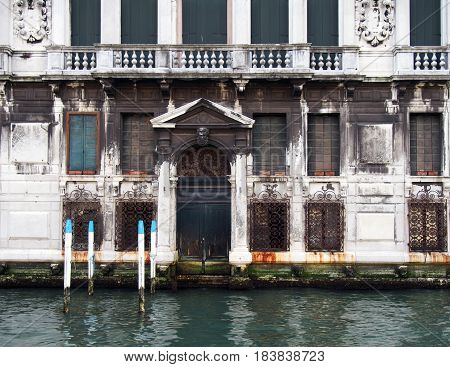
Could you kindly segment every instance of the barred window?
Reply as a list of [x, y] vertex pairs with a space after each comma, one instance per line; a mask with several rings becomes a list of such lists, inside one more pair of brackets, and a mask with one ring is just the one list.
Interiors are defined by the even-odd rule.
[[441, 116], [438, 114], [412, 114], [410, 117], [410, 167], [411, 175], [424, 176], [434, 176], [441, 175], [442, 148], [443, 142]]
[[339, 175], [340, 163], [340, 140], [339, 115], [309, 115], [308, 120], [307, 142], [308, 146], [308, 175], [313, 176], [335, 176]]
[[287, 200], [273, 201], [263, 201], [255, 200], [250, 203], [250, 243], [251, 251], [288, 251], [288, 233], [289, 217], [288, 219], [289, 204]]
[[306, 205], [306, 250], [315, 252], [318, 251], [343, 251], [344, 226], [343, 219], [343, 204], [339, 201], [321, 202], [309, 201]]
[[153, 173], [155, 158], [155, 144], [153, 134], [153, 130], [150, 124], [148, 115], [140, 114], [132, 114], [130, 115], [124, 115], [122, 129], [122, 144], [121, 165], [123, 174], [149, 174]]
[[115, 248], [119, 251], [131, 251], [136, 250], [138, 239], [138, 220], [144, 220], [145, 238], [146, 244], [150, 244], [150, 231], [151, 221], [153, 217], [153, 202], [146, 200], [119, 200], [116, 204], [116, 221], [115, 219], [116, 227]]
[[255, 175], [286, 175], [286, 159], [287, 137], [287, 132], [286, 119], [285, 115], [258, 115], [254, 116], [255, 122], [252, 131], [253, 148], [252, 152], [253, 158], [253, 170]]
[[[73, 235], [72, 250], [87, 251], [88, 247], [88, 226], [91, 219], [94, 223], [94, 245], [97, 250], [101, 247], [103, 229], [101, 206], [100, 201], [63, 201], [63, 223], [65, 223], [67, 219], [71, 219], [73, 224]], [[63, 232], [65, 227], [63, 224]]]

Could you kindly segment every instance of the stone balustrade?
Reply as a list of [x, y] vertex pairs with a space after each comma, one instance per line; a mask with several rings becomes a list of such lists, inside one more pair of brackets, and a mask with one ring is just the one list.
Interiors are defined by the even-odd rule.
[[444, 75], [448, 76], [449, 72], [448, 60], [449, 48], [447, 47], [419, 47], [399, 47], [394, 50], [394, 74], [397, 75]]

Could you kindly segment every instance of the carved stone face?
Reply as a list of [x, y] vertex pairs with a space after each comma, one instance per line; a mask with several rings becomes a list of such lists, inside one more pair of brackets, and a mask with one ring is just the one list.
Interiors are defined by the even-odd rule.
[[197, 129], [197, 142], [198, 144], [203, 146], [208, 144], [208, 141], [209, 129], [204, 127], [201, 127]]

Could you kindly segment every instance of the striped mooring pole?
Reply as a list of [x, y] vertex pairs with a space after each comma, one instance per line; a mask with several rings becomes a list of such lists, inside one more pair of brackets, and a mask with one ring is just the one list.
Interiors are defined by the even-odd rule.
[[150, 278], [151, 282], [150, 286], [151, 288], [150, 290], [151, 294], [155, 293], [156, 281], [156, 228], [156, 220], [152, 220], [151, 225], [151, 234], [150, 255]]
[[94, 248], [94, 223], [91, 219], [89, 222], [88, 231], [88, 296], [92, 296], [94, 292], [94, 284], [93, 280], [94, 270], [95, 257]]
[[145, 239], [144, 224], [142, 220], [139, 220], [138, 225], [138, 281], [139, 303], [139, 312], [145, 312], [144, 294], [145, 284]]
[[71, 270], [72, 234], [72, 222], [70, 218], [66, 220], [65, 232], [64, 255], [64, 313], [69, 313], [70, 302]]

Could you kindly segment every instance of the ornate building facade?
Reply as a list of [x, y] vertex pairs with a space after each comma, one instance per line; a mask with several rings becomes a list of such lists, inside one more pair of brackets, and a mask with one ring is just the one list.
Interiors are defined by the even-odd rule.
[[449, 116], [449, 89], [450, 1], [446, 0], [157, 0], [0, 0], [0, 188], [0, 262], [60, 262], [63, 258], [63, 229], [66, 218], [74, 219], [74, 259], [86, 260], [87, 222], [94, 219], [97, 262], [136, 262], [137, 220], [144, 219], [147, 229], [152, 218], [157, 220], [157, 262], [161, 267], [184, 261], [226, 263], [240, 268], [253, 263], [300, 264], [304, 263], [369, 264], [449, 263], [448, 202], [450, 190]]

